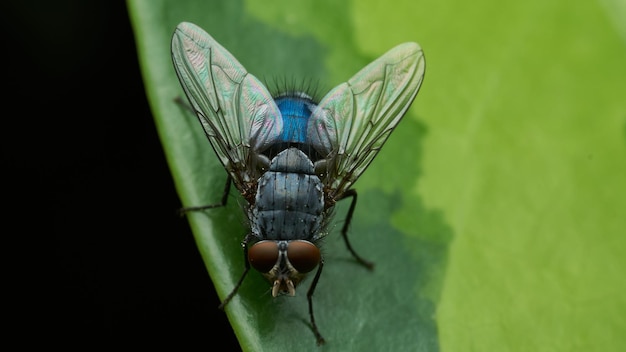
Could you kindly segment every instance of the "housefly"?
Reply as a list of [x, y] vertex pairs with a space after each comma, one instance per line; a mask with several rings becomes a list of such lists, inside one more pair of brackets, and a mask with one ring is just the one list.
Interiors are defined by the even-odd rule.
[[222, 308], [232, 299], [252, 266], [270, 281], [272, 296], [283, 294], [293, 295], [306, 274], [316, 270], [307, 294], [311, 327], [319, 345], [325, 342], [314, 319], [312, 297], [324, 265], [318, 242], [325, 236], [336, 202], [347, 198], [351, 201], [341, 233], [349, 251], [364, 266], [372, 269], [372, 264], [357, 254], [348, 241], [348, 228], [356, 205], [357, 193], [352, 186], [370, 164], [414, 100], [422, 83], [425, 67], [423, 52], [418, 44], [411, 42], [398, 45], [368, 65], [346, 82], [333, 89], [318, 101], [303, 92], [288, 92], [272, 96], [264, 85], [244, 68], [231, 54], [206, 32], [194, 24], [183, 22], [176, 27], [171, 44], [173, 64], [183, 89], [213, 148], [229, 176], [221, 204], [183, 208], [187, 212], [224, 205], [232, 182], [245, 200], [244, 210], [250, 228], [242, 241], [245, 259], [245, 270], [234, 288], [221, 304]]

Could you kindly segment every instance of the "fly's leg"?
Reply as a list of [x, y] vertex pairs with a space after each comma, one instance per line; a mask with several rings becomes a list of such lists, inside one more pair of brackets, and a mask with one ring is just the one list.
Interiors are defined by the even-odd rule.
[[179, 96], [178, 95], [175, 99], [174, 97], [174, 102], [182, 107], [187, 110], [195, 114], [196, 114], [196, 112], [193, 108], [188, 102], [184, 100]]
[[245, 270], [233, 289], [228, 295], [221, 303], [219, 306], [219, 309], [223, 310], [226, 305], [230, 300], [234, 297], [250, 269], [250, 264], [248, 260], [248, 249], [247, 245], [249, 241], [253, 236], [250, 234], [248, 234], [241, 243], [243, 250], [245, 266]]
[[184, 207], [180, 208], [178, 212], [181, 216], [188, 212], [195, 211], [199, 211], [214, 208], [225, 206], [227, 202], [230, 191], [232, 181], [230, 176], [228, 176], [224, 189], [220, 203], [213, 204], [201, 206], [196, 206]]
[[348, 249], [358, 262], [367, 268], [367, 269], [372, 270], [374, 266], [373, 263], [364, 259], [356, 253], [356, 252], [352, 247], [348, 238], [348, 229], [356, 206], [357, 198], [357, 194], [355, 189], [350, 189], [344, 193], [338, 201], [352, 196], [352, 200], [341, 232], [342, 236]]
[[[226, 183], [222, 197], [220, 203], [201, 206], [196, 206], [184, 207], [180, 208], [178, 212], [181, 216], [188, 212], [198, 211], [225, 206], [227, 203], [227, 199], [229, 194], [232, 180], [229, 174]], [[178, 96], [174, 100], [174, 102], [182, 107], [187, 110], [195, 114], [197, 113], [188, 103]]]
[[[247, 244], [252, 237], [252, 235], [248, 234], [241, 243], [243, 249], [245, 268], [243, 273], [233, 289], [219, 305], [219, 309], [223, 310], [224, 308], [236, 294], [243, 282], [250, 269], [250, 264], [248, 260], [248, 249]], [[219, 203], [201, 206], [197, 206], [183, 207], [179, 209], [179, 213], [181, 216], [188, 212], [195, 211], [199, 211], [226, 206], [232, 182], [232, 179], [229, 174], [227, 179], [221, 199]], [[196, 114], [198, 113], [186, 102], [179, 97], [175, 97], [175, 102], [184, 108]]]
[[325, 341], [318, 329], [317, 324], [316, 326], [313, 310], [313, 306], [312, 297], [320, 276], [323, 268], [324, 262], [323, 257], [318, 265], [318, 269], [309, 289], [307, 293], [307, 297], [310, 317], [311, 327], [315, 336], [317, 341], [317, 345], [321, 345], [325, 343]]
[[[245, 264], [245, 268], [244, 272], [231, 292], [221, 303], [219, 306], [219, 309], [224, 309], [225, 305], [233, 298], [241, 285], [243, 281], [250, 269], [250, 265], [247, 258], [248, 249], [247, 244], [251, 237], [250, 233], [244, 239], [241, 244], [243, 248], [244, 258]], [[226, 182], [223, 193], [220, 203], [213, 204], [201, 206], [197, 206], [185, 207], [179, 209], [179, 213], [183, 215], [188, 212], [194, 211], [198, 211], [225, 206], [227, 202], [232, 182], [230, 175]]]

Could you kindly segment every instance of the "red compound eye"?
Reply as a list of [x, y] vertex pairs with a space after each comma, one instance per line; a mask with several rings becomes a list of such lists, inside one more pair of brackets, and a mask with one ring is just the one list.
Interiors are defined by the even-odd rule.
[[278, 259], [279, 252], [277, 244], [275, 241], [261, 241], [254, 244], [248, 251], [248, 260], [252, 266], [252, 267], [262, 273], [268, 273], [274, 266], [277, 263]]
[[319, 248], [310, 242], [302, 240], [288, 242], [287, 255], [289, 261], [296, 270], [301, 273], [306, 273], [312, 271], [319, 263], [321, 259], [321, 254]]

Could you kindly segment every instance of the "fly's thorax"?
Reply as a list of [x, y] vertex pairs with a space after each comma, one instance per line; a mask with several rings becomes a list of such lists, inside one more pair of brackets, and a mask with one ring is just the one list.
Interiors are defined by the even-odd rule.
[[288, 93], [280, 94], [273, 99], [281, 114], [283, 124], [281, 133], [278, 139], [283, 142], [297, 144], [305, 144], [308, 142], [307, 131], [309, 120], [312, 112], [317, 105], [310, 96], [302, 92], [297, 92], [293, 91]]
[[272, 285], [272, 294], [275, 298], [278, 294], [284, 294], [295, 295], [295, 289], [308, 272], [310, 272], [318, 266], [321, 260], [321, 253], [318, 247], [312, 242], [302, 240], [284, 241], [264, 240], [255, 243], [248, 249], [248, 260], [252, 267], [263, 274]]
[[304, 240], [313, 241], [319, 238], [325, 224], [324, 213], [325, 200], [322, 182], [315, 173], [315, 168], [313, 163], [304, 152], [296, 148], [288, 148], [277, 155], [272, 159], [269, 169], [258, 180], [255, 200], [248, 210], [252, 233], [260, 240]]

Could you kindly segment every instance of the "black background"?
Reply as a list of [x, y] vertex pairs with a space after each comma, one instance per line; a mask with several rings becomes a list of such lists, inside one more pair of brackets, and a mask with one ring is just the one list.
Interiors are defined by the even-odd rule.
[[[25, 285], [15, 291], [25, 303], [17, 305], [20, 312], [25, 305], [34, 308], [13, 324], [18, 330], [25, 329], [35, 341], [41, 327], [60, 344], [66, 346], [88, 338], [90, 345], [113, 344], [121, 346], [133, 342], [144, 347], [160, 346], [167, 341], [202, 348], [220, 346], [219, 350], [238, 350], [239, 346], [224, 313], [217, 308], [219, 301], [195, 244], [186, 219], [176, 216], [176, 209], [180, 206], [145, 95], [126, 6], [123, 1], [66, 1], [33, 1], [2, 5], [4, 110], [2, 134], [6, 213], [11, 236], [24, 244], [9, 271]], [[57, 344], [47, 340], [48, 347]]]

